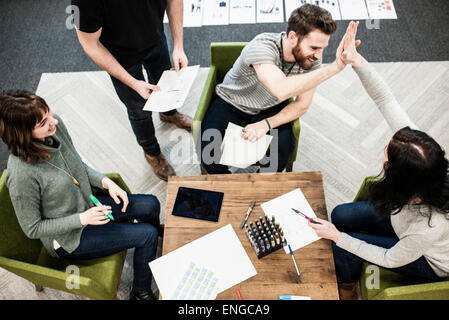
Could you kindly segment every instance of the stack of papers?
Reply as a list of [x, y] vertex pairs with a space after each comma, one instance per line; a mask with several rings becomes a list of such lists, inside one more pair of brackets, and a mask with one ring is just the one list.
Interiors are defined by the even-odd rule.
[[230, 123], [229, 122], [221, 148], [222, 150], [222, 155], [220, 160], [220, 164], [241, 168], [246, 168], [261, 160], [265, 155], [273, 137], [269, 135], [264, 136], [255, 142], [251, 142], [242, 138], [241, 134], [243, 127]]
[[[309, 217], [313, 219], [316, 215], [300, 189], [299, 188], [267, 202], [261, 204], [261, 207], [266, 215], [270, 218], [274, 216], [275, 217], [275, 221], [279, 223], [284, 233], [285, 238], [290, 245], [293, 251], [305, 246], [315, 241], [320, 239], [312, 228], [308, 226], [308, 220], [293, 211], [292, 207], [302, 212]], [[289, 252], [288, 248], [284, 247], [285, 252], [288, 254]]]

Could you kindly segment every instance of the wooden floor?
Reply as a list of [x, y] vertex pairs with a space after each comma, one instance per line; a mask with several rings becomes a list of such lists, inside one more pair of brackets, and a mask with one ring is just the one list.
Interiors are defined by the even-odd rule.
[[[378, 110], [365, 92], [354, 72], [348, 67], [343, 72], [319, 86], [310, 109], [301, 120], [301, 132], [298, 158], [294, 166], [294, 171], [322, 171], [328, 213], [338, 204], [351, 201], [365, 176], [378, 174], [381, 169], [381, 154], [392, 133]], [[156, 195], [161, 203], [161, 220], [164, 221], [166, 190], [166, 183], [156, 177], [144, 159], [143, 152], [136, 142], [127, 118], [125, 108], [117, 98], [108, 75], [104, 72], [82, 72], [43, 74], [37, 92], [44, 97], [51, 108], [64, 119], [75, 145], [85, 162], [102, 172], [119, 172], [134, 193], [150, 193]], [[376, 63], [375, 67], [390, 86], [398, 101], [420, 128], [435, 138], [445, 149], [449, 149], [449, 61], [442, 62]], [[164, 154], [169, 157], [178, 175], [199, 175], [200, 171], [190, 133], [160, 121], [155, 113], [153, 117], [158, 137]], [[82, 298], [47, 288], [38, 294], [29, 282], [1, 269], [0, 274], [0, 299], [78, 299]], [[193, 116], [208, 69], [202, 69], [185, 106], [179, 110]], [[119, 289], [119, 298], [124, 300], [128, 296], [132, 281], [132, 258], [133, 250], [129, 250]]]

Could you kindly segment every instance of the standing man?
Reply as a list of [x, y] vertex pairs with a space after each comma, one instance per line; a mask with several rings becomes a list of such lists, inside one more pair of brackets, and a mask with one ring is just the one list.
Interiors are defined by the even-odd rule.
[[[178, 71], [188, 65], [188, 60], [184, 52], [183, 43], [183, 0], [72, 0], [72, 5], [77, 6], [79, 10], [79, 17], [76, 30], [79, 41], [87, 55], [98, 65], [110, 74], [115, 89], [121, 101], [125, 104], [131, 126], [139, 144], [145, 152], [145, 157], [158, 177], [167, 181], [169, 176], [175, 175], [174, 170], [162, 153], [156, 137], [151, 112], [142, 110], [152, 91], [159, 90], [156, 84], [164, 71], [172, 67], [163, 25], [164, 13], [166, 9], [174, 45], [172, 55], [175, 70]], [[160, 120], [167, 122], [171, 122], [182, 128], [190, 130], [192, 119], [188, 116], [175, 110], [160, 114]], [[141, 66], [145, 68], [150, 83], [146, 83]]]
[[[330, 37], [336, 30], [337, 26], [329, 12], [315, 5], [306, 4], [293, 11], [289, 19], [286, 32], [274, 33], [262, 33], [248, 43], [221, 84], [216, 85], [216, 96], [207, 112], [201, 126], [201, 163], [209, 174], [230, 174], [229, 167], [216, 162], [221, 156], [220, 144], [229, 122], [237, 124], [248, 123], [241, 135], [245, 139], [253, 142], [261, 138], [273, 129], [277, 129], [277, 152], [270, 149], [269, 161], [261, 161], [261, 172], [274, 171], [283, 171], [292, 155], [295, 141], [290, 122], [302, 116], [308, 109], [311, 103], [317, 86], [338, 73], [347, 65], [340, 59], [341, 45], [338, 50], [336, 60], [332, 63], [322, 67], [321, 62], [324, 50], [328, 45]], [[213, 130], [220, 134], [211, 142], [207, 141], [207, 130]], [[288, 99], [297, 97], [291, 104]], [[211, 143], [218, 148], [207, 147]]]

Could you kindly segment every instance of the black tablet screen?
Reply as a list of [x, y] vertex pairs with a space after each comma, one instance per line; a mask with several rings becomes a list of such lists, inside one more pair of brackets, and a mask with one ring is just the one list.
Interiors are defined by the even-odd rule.
[[183, 187], [179, 187], [172, 215], [203, 220], [218, 222], [221, 207], [224, 193]]

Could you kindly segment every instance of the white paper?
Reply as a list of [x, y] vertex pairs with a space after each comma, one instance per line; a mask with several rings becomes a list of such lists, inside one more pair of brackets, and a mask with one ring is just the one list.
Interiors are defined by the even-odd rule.
[[393, 2], [393, 0], [366, 0], [366, 2], [370, 19], [374, 20], [375, 19], [397, 19], [397, 16]]
[[305, 4], [310, 4], [311, 2], [311, 0], [285, 0], [285, 17], [287, 22], [290, 17], [291, 13], [296, 9], [304, 5]]
[[152, 92], [143, 109], [149, 111], [163, 112], [180, 108], [183, 104], [198, 73], [199, 69], [199, 65], [186, 67], [177, 72], [168, 70], [164, 71], [157, 85], [160, 87], [160, 90]]
[[258, 23], [280, 23], [284, 22], [284, 15], [283, 0], [257, 0], [257, 14], [256, 18]]
[[229, 24], [229, 0], [208, 0], [203, 2], [203, 25], [225, 25]]
[[[281, 228], [288, 243], [294, 251], [315, 241], [320, 239], [312, 228], [308, 226], [308, 220], [292, 210], [294, 208], [302, 212], [309, 217], [313, 219], [316, 215], [300, 189], [299, 188], [267, 202], [261, 204], [261, 207], [266, 215], [269, 217], [275, 216], [275, 221], [279, 223]], [[289, 253], [288, 247], [284, 247], [285, 252]]]
[[243, 24], [252, 23], [250, 24], [256, 23], [256, 9], [255, 4], [256, 6], [255, 0], [230, 0], [230, 4], [229, 21], [230, 24]]
[[184, 12], [183, 15], [183, 26], [186, 27], [201, 27], [202, 25], [202, 2], [205, 0], [184, 0], [183, 7]]
[[311, 3], [325, 9], [331, 13], [333, 19], [336, 20], [341, 20], [341, 17], [339, 3], [337, 0], [311, 0]]
[[164, 15], [163, 23], [169, 23], [167, 12], [165, 12]]
[[255, 142], [251, 142], [242, 138], [240, 135], [242, 131], [243, 127], [237, 125], [230, 122], [226, 130], [222, 145], [222, 155], [220, 160], [220, 164], [241, 168], [246, 168], [260, 161], [265, 155], [273, 137], [269, 135], [265, 135]]
[[214, 272], [214, 276], [218, 278], [217, 291], [219, 293], [257, 274], [257, 272], [237, 236], [232, 226], [228, 224], [165, 255], [149, 263], [153, 275], [162, 296], [169, 299], [175, 291], [192, 261], [197, 265]]
[[365, 20], [369, 19], [368, 13], [366, 5], [365, 0], [339, 0], [340, 6], [341, 16], [342, 20]]

